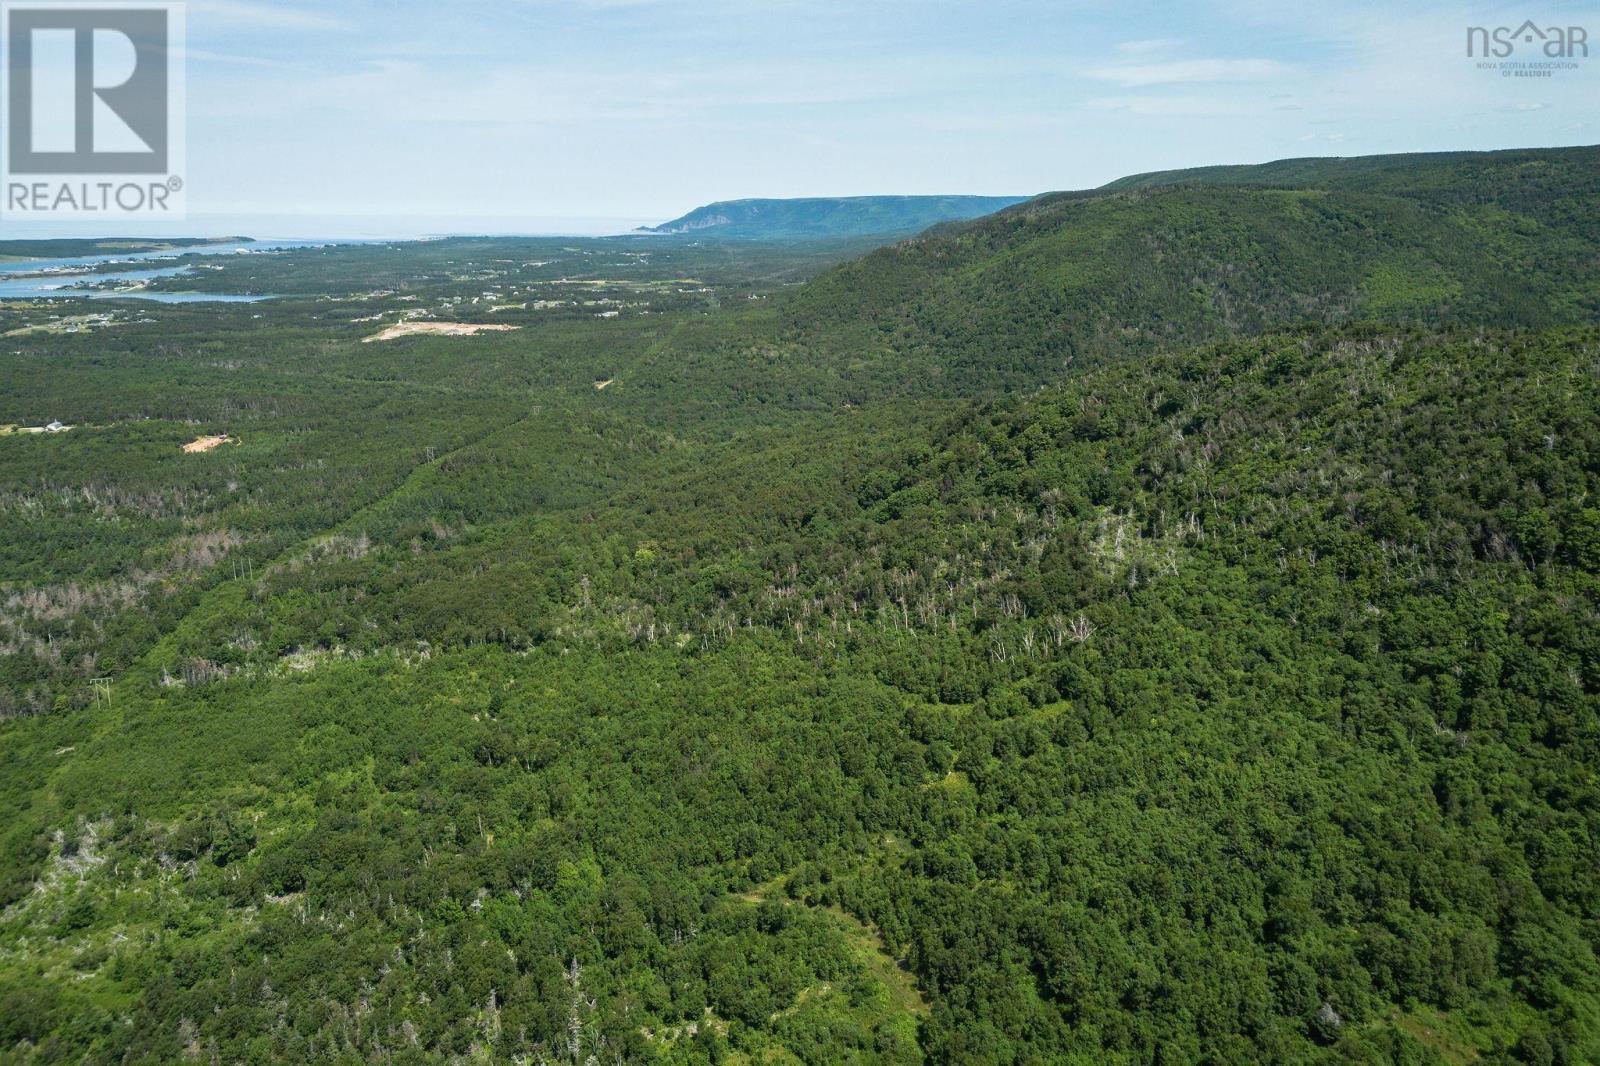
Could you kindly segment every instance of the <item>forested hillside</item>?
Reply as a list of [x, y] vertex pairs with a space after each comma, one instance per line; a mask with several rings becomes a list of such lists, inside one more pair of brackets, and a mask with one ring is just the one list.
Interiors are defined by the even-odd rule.
[[822, 325], [827, 344], [915, 381], [937, 375], [947, 389], [1004, 391], [1059, 377], [1069, 367], [1309, 322], [1336, 324], [1355, 320], [1541, 326], [1593, 321], [1600, 308], [1594, 284], [1600, 241], [1600, 203], [1595, 196], [1600, 150], [1575, 150], [1304, 161], [1148, 176], [1087, 193], [1050, 194], [972, 223], [945, 227], [842, 266], [810, 285], [791, 311], [795, 328], [814, 333]]
[[[1377, 164], [1385, 189], [1175, 187], [1046, 197], [984, 221], [935, 232], [789, 285], [818, 255], [486, 241], [310, 253], [226, 266], [260, 284], [304, 264], [326, 291], [245, 307], [164, 307], [90, 334], [39, 330], [48, 308], [11, 311], [4, 422], [45, 406], [71, 416], [69, 433], [0, 436], [0, 805], [0, 1060], [54, 1062], [1236, 1063], [1589, 1064], [1600, 1049], [1600, 344], [1594, 247], [1579, 169], [1530, 188], [1482, 175], [1502, 159], [1437, 159]], [[514, 331], [368, 341], [413, 306]], [[202, 431], [234, 437], [203, 455], [179, 447]]]

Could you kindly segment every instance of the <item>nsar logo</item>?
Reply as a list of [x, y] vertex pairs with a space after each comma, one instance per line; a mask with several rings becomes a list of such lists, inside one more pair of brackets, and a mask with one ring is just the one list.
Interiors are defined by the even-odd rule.
[[1541, 26], [1530, 19], [1517, 26], [1472, 26], [1467, 29], [1466, 54], [1468, 59], [1479, 59], [1478, 69], [1499, 72], [1503, 78], [1549, 78], [1560, 72], [1576, 71], [1589, 54], [1588, 30], [1581, 26]]

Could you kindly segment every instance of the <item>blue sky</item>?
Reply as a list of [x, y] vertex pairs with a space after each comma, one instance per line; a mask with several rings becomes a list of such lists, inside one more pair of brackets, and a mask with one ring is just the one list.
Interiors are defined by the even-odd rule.
[[[663, 219], [705, 202], [732, 197], [961, 192], [1006, 194], [1086, 187], [1138, 170], [1297, 156], [1600, 142], [1600, 4], [1267, 3], [1256, 0], [1159, 4], [1128, 0], [879, 0], [863, 4], [822, 0], [452, 0], [446, 3], [415, 0], [190, 0], [187, 9], [190, 215], [378, 215], [449, 220], [558, 218]], [[1595, 57], [1579, 70], [1544, 80], [1510, 80], [1477, 68], [1464, 54], [1466, 26], [1522, 20], [1592, 26]]]

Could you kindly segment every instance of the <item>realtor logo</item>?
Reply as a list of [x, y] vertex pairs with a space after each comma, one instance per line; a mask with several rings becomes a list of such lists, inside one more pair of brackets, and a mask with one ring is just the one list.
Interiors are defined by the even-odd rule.
[[0, 4], [0, 86], [4, 92], [4, 195], [0, 215], [58, 220], [106, 217], [181, 218], [183, 181], [178, 172], [183, 150], [182, 5], [174, 2], [71, 4], [59, 0], [7, 0]]

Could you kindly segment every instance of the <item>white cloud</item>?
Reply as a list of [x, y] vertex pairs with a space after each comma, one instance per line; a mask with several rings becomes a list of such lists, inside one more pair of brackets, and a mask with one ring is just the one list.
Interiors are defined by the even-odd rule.
[[190, 0], [187, 5], [189, 18], [194, 27], [203, 27], [211, 23], [225, 23], [251, 26], [256, 28], [290, 30], [327, 30], [344, 28], [350, 25], [343, 20], [322, 13], [276, 4], [258, 3], [251, 0]]
[[1194, 93], [1177, 94], [1101, 97], [1087, 100], [1084, 105], [1087, 110], [1122, 112], [1143, 116], [1230, 119], [1242, 119], [1260, 116], [1259, 106], [1247, 101]]
[[261, 68], [271, 68], [279, 65], [276, 61], [258, 56], [247, 56], [217, 52], [204, 49], [188, 48], [183, 52], [184, 59], [219, 64]]
[[1282, 77], [1289, 69], [1274, 59], [1193, 59], [1159, 63], [1117, 65], [1091, 68], [1085, 71], [1086, 76], [1099, 80], [1115, 82], [1125, 87], [1225, 82], [1264, 81]]
[[763, 113], [793, 108], [828, 109], [834, 124], [849, 120], [842, 108], [899, 99], [916, 89], [917, 66], [909, 60], [883, 64], [876, 70], [861, 70], [842, 63], [730, 64], [707, 68], [688, 63], [642, 70], [607, 69], [577, 62], [553, 66], [485, 62], [466, 69], [403, 53], [366, 59], [334, 74], [295, 69], [270, 78], [230, 79], [225, 89], [190, 104], [192, 113], [208, 118], [268, 118], [337, 113], [365, 121], [494, 125], [544, 124], [575, 125], [610, 122], [672, 125], [761, 119]]
[[1171, 38], [1152, 38], [1146, 39], [1121, 42], [1115, 46], [1118, 52], [1125, 55], [1142, 55], [1146, 56], [1156, 53], [1169, 51], [1181, 44], [1179, 40]]

